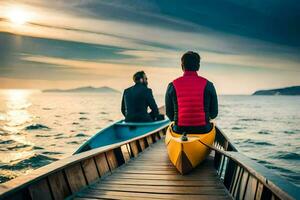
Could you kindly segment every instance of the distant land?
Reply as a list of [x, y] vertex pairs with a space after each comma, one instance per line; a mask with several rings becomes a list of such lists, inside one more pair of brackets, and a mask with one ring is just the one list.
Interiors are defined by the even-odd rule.
[[265, 90], [259, 90], [253, 93], [253, 95], [300, 95], [300, 86], [291, 86], [293, 87], [288, 87], [275, 89]]
[[109, 87], [105, 86], [101, 87], [96, 87], [88, 86], [86, 87], [82, 87], [71, 89], [64, 89], [66, 90], [60, 89], [49, 89], [41, 91], [44, 92], [48, 93], [50, 92], [52, 93], [56, 92], [67, 93], [120, 93], [119, 91]]

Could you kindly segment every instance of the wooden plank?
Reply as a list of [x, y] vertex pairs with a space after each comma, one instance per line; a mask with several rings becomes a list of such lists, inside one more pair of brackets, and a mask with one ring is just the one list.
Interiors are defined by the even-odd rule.
[[[102, 200], [107, 199], [120, 199], [129, 200], [133, 199], [133, 198], [133, 197], [122, 196], [114, 195], [109, 195], [109, 197], [106, 196], [108, 195], [102, 195], [104, 194], [100, 195], [102, 197], [98, 197], [100, 196], [98, 195], [95, 197], [77, 197], [72, 199], [75, 200], [95, 200], [104, 199]], [[150, 197], [144, 197], [141, 199], [151, 199], [151, 200], [154, 198]], [[136, 199], [138, 198], [134, 198], [135, 199]]]
[[[163, 158], [167, 159], [168, 158], [168, 154], [167, 156], [166, 152], [162, 152], [162, 153], [147, 155], [148, 156], [144, 156], [140, 159], [137, 161], [142, 161], [151, 159], [153, 161], [160, 162], [161, 164], [161, 158]], [[169, 162], [169, 160], [166, 160], [166, 162]], [[150, 164], [152, 163], [147, 163]]]
[[[169, 168], [171, 169], [163, 168], [156, 168], [152, 170], [148, 168], [144, 168], [142, 167], [138, 168], [134, 167], [127, 170], [127, 169], [128, 168], [124, 169], [124, 171], [128, 171], [130, 173], [151, 173], [163, 174], [165, 172], [167, 174], [174, 174], [179, 175], [179, 172], [173, 166]], [[192, 173], [198, 176], [206, 176], [210, 175], [212, 176], [216, 176], [216, 174], [215, 173], [208, 170], [202, 169], [200, 170], [195, 171]]]
[[256, 193], [255, 200], [260, 200], [262, 195], [263, 187], [264, 187], [262, 183], [258, 183], [258, 187]]
[[63, 174], [62, 171], [59, 171], [49, 176], [48, 178], [51, 190], [52, 190], [54, 199], [57, 200], [65, 199], [67, 196], [71, 195], [71, 191], [70, 190]]
[[72, 193], [75, 193], [81, 189], [86, 186], [86, 181], [82, 170], [81, 165], [82, 164], [78, 163], [66, 169], [65, 168], [65, 172], [70, 188]]
[[233, 185], [231, 189], [230, 188], [230, 192], [234, 198], [236, 195], [236, 191], [239, 186], [238, 187], [240, 177], [242, 173], [242, 168], [238, 166], [235, 174]]
[[234, 192], [234, 190], [236, 186], [238, 174], [239, 174], [240, 170], [239, 166], [236, 166], [232, 180], [229, 190], [229, 191], [232, 195]]
[[234, 197], [239, 197], [240, 192], [241, 188], [241, 181], [245, 170], [242, 168], [241, 168], [237, 181], [234, 193], [233, 194]]
[[[160, 161], [160, 162], [158, 161], [157, 160], [155, 164], [157, 165], [153, 165], [153, 163], [145, 162], [145, 160], [135, 160], [134, 163], [134, 165], [139, 166], [139, 165], [148, 166], [171, 166], [173, 165], [169, 160], [164, 162]], [[133, 163], [134, 162], [130, 163], [127, 165], [132, 165]], [[162, 159], [166, 160], [168, 158], [166, 157]]]
[[91, 191], [93, 192], [85, 193], [80, 193], [79, 192], [78, 197], [86, 198], [88, 199], [93, 198], [102, 199], [100, 198], [107, 199], [142, 199], [146, 198], [151, 199], [172, 199], [183, 200], [181, 199], [188, 200], [200, 199], [203, 200], [213, 200], [211, 199], [220, 200], [231, 199], [231, 198], [227, 196], [223, 196], [219, 195], [220, 196], [212, 195], [186, 195], [166, 194], [155, 194], [139, 192], [132, 192], [112, 191], [100, 191], [102, 192], [96, 191]]
[[246, 191], [249, 178], [249, 173], [246, 171], [245, 170], [242, 176], [240, 187], [239, 194], [237, 194], [237, 198], [240, 199], [244, 199], [244, 196]]
[[136, 141], [131, 142], [128, 144], [130, 144], [130, 148], [132, 153], [134, 157], [137, 157], [139, 153], [138, 147], [137, 146]]
[[148, 145], [151, 146], [149, 145], [153, 144], [153, 140], [151, 135], [150, 135], [146, 137]]
[[154, 167], [155, 169], [155, 167], [170, 168], [174, 165], [173, 164], [168, 162], [169, 163], [155, 163], [155, 165], [152, 164], [154, 163], [150, 164], [152, 163], [148, 163], [144, 161], [143, 162], [136, 160], [133, 161], [135, 162], [131, 162], [126, 165], [127, 166], [143, 167], [145, 168], [149, 167], [148, 168]]
[[[130, 166], [138, 168], [142, 167], [147, 168], [153, 167], [155, 168], [159, 167], [170, 168], [170, 169], [174, 167], [174, 165], [168, 162], [168, 163], [163, 164], [160, 162], [165, 162], [165, 159], [167, 158], [161, 158], [159, 162], [149, 159], [151, 160], [145, 159], [147, 160], [134, 160], [134, 162], [131, 162], [126, 165], [126, 166]], [[210, 168], [210, 166], [202, 165], [199, 166], [195, 168], [200, 169], [200, 168], [202, 169], [209, 168], [210, 170], [215, 172], [215, 170]]]
[[250, 175], [248, 185], [246, 191], [245, 198], [243, 199], [255, 199], [255, 195], [257, 183], [257, 179], [254, 178], [254, 177]]
[[[171, 171], [176, 172], [176, 168], [173, 166], [153, 166], [153, 168], [152, 168], [148, 166], [132, 166], [132, 164], [130, 169], [135, 170], [144, 170], [159, 171]], [[127, 168], [129, 166], [126, 166], [126, 170]]]
[[46, 179], [43, 179], [30, 186], [29, 187], [29, 192], [32, 200], [37, 200], [41, 199], [46, 200], [52, 200], [51, 192]]
[[[163, 156], [160, 160], [156, 160], [149, 158], [150, 159], [145, 159], [137, 161], [136, 164], [141, 164], [145, 166], [151, 166], [151, 163], [153, 167], [154, 166], [157, 164], [159, 166], [161, 166], [160, 162], [165, 159], [166, 159], [168, 158], [163, 158]], [[166, 165], [168, 164], [168, 166], [172, 166], [172, 164], [168, 162], [168, 163], [164, 164]]]
[[128, 150], [127, 145], [123, 145], [122, 147], [121, 145], [121, 150], [126, 164], [130, 159], [130, 152]]
[[112, 170], [118, 167], [118, 163], [117, 159], [113, 150], [111, 150], [105, 153], [107, 158], [108, 163], [111, 170]]
[[164, 180], [157, 181], [155, 180], [146, 180], [148, 181], [143, 180], [127, 179], [110, 178], [108, 179], [102, 180], [102, 184], [114, 184], [119, 185], [117, 184], [132, 185], [143, 185], [162, 186], [199, 186], [208, 187], [212, 186], [219, 187], [223, 187], [223, 184], [218, 180], [202, 181], [194, 180], [184, 181], [178, 180], [180, 181]]
[[139, 142], [142, 152], [146, 147], [146, 146], [144, 138], [142, 138], [137, 141]]
[[126, 169], [122, 170], [123, 173], [130, 174], [149, 174], [164, 175], [164, 174], [169, 175], [178, 175], [179, 173], [175, 171], [171, 170], [173, 171], [156, 170], [151, 171], [147, 170], [138, 170], [140, 169], [133, 170], [135, 169], [127, 170]]
[[131, 150], [130, 143], [127, 143], [126, 146], [127, 150], [131, 159], [132, 158], [135, 156], [133, 156], [133, 152]]
[[82, 166], [84, 174], [87, 180], [88, 184], [92, 184], [94, 182], [98, 179], [99, 179], [99, 175], [96, 167], [95, 162], [93, 158], [88, 158], [90, 159], [87, 159], [83, 161], [82, 162]]
[[[132, 168], [128, 169], [126, 168], [121, 170], [123, 171], [121, 172], [128, 174], [143, 174], [147, 175], [148, 174], [165, 175], [179, 175], [181, 174], [174, 169], [172, 170], [144, 170], [136, 168]], [[216, 177], [216, 174], [213, 172], [212, 172], [205, 170], [198, 170], [192, 173], [194, 174], [192, 175], [197, 176], [209, 176]]]
[[111, 176], [116, 176], [120, 178], [135, 179], [155, 180], [214, 180], [218, 178], [217, 176], [193, 176], [192, 174], [186, 175], [182, 177], [177, 174], [178, 175], [162, 175], [144, 174], [129, 174], [117, 173], [119, 174], [114, 174]]
[[94, 157], [96, 162], [96, 164], [100, 174], [100, 176], [104, 176], [105, 174], [110, 173], [110, 169], [108, 163], [106, 159], [106, 157], [104, 153], [102, 153]]
[[215, 188], [195, 187], [187, 187], [183, 186], [181, 187], [177, 187], [174, 191], [174, 187], [166, 186], [153, 186], [133, 185], [135, 186], [129, 185], [118, 185], [118, 187], [112, 187], [112, 185], [108, 185], [100, 184], [96, 186], [91, 186], [91, 188], [87, 189], [87, 192], [98, 191], [113, 191], [134, 192], [140, 192], [156, 194], [183, 194], [188, 195], [186, 194], [193, 195], [191, 194], [197, 195], [195, 194], [208, 195], [213, 195], [217, 196], [222, 195], [222, 196], [227, 194], [225, 190], [222, 188]]
[[[159, 158], [160, 159], [154, 158], [152, 157], [155, 156], [155, 157], [158, 155], [153, 155], [151, 156], [144, 157], [141, 159], [135, 160], [135, 162], [133, 163], [140, 164], [151, 166], [151, 165], [154, 166], [157, 164], [160, 165], [172, 165], [172, 164], [168, 159], [167, 161], [168, 157], [164, 155]], [[163, 160], [163, 164], [162, 162]]]

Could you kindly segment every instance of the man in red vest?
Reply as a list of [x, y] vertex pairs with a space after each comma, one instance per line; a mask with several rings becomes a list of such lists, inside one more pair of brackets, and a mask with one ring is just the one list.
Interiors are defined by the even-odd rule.
[[166, 114], [172, 122], [174, 121], [173, 131], [179, 133], [184, 133], [188, 134], [193, 133], [205, 133], [209, 132], [212, 128], [212, 123], [211, 125], [210, 120], [215, 118], [218, 114], [218, 106], [217, 95], [213, 83], [212, 83], [203, 77], [199, 76], [197, 72], [200, 67], [200, 58], [199, 54], [195, 52], [189, 51], [182, 56], [181, 60], [181, 64], [184, 74], [180, 77], [171, 82], [168, 86], [165, 98]]

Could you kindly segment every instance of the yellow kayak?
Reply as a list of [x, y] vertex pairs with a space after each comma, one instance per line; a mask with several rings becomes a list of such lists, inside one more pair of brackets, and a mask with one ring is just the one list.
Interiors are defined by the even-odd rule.
[[[212, 145], [215, 139], [216, 130], [215, 129], [215, 125], [210, 132], [202, 134], [187, 134], [185, 139], [181, 134], [174, 133], [172, 129], [173, 123], [168, 128], [166, 134], [165, 143], [167, 147], [169, 158], [173, 164], [181, 174], [185, 174], [189, 172], [204, 160], [205, 160], [207, 156], [210, 152], [210, 149], [206, 146], [204, 144]], [[183, 140], [187, 139], [187, 141]]]

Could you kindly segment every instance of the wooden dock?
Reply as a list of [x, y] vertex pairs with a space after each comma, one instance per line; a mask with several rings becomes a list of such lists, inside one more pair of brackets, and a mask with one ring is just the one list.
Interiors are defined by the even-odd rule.
[[232, 199], [230, 195], [222, 182], [221, 182], [213, 165], [213, 158], [209, 157], [206, 161], [190, 174], [182, 176], [177, 172], [175, 167], [169, 161], [165, 145], [162, 140], [160, 140], [142, 153], [136, 158], [125, 165], [115, 170], [111, 175], [101, 178], [99, 182], [89, 186], [76, 194], [74, 198], [77, 200], [92, 199], [179, 199], [207, 199], [211, 200], [216, 199]]

